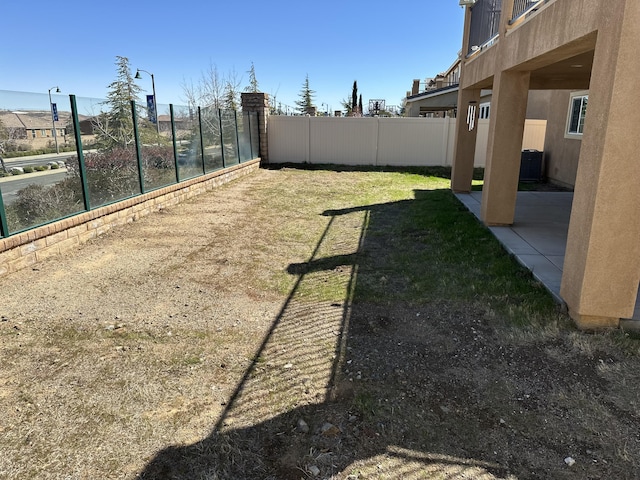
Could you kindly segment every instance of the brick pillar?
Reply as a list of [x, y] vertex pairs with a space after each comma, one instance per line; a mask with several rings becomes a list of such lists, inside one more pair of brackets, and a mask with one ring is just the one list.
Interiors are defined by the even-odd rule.
[[267, 127], [270, 108], [268, 94], [259, 92], [260, 93], [241, 93], [241, 98], [242, 110], [245, 112], [257, 112], [260, 139], [259, 140], [259, 155], [263, 164], [268, 164], [268, 142]]

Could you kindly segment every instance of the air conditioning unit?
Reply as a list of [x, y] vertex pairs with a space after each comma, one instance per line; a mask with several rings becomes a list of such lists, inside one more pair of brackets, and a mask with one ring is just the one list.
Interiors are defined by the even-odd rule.
[[459, 0], [459, 5], [462, 6], [471, 6], [475, 4], [476, 0]]

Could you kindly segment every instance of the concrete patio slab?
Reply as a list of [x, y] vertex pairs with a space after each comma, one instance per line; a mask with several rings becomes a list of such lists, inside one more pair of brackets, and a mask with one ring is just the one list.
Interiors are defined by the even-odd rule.
[[[574, 192], [518, 192], [514, 222], [512, 226], [489, 227], [489, 229], [508, 252], [514, 255], [520, 263], [531, 271], [535, 278], [545, 286], [559, 303], [565, 303], [560, 296], [560, 289], [569, 222]], [[479, 220], [482, 191], [467, 193], [457, 193], [456, 196]], [[622, 328], [640, 329], [640, 293], [632, 319], [621, 323]]]

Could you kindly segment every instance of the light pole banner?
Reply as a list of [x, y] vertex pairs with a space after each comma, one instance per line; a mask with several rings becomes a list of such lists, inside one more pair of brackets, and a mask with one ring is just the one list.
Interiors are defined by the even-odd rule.
[[54, 121], [59, 121], [58, 113], [57, 109], [57, 105], [56, 103], [52, 103], [52, 109]]
[[157, 122], [156, 109], [155, 100], [154, 95], [147, 95], [147, 99], [148, 117], [149, 121], [150, 121], [155, 124]]

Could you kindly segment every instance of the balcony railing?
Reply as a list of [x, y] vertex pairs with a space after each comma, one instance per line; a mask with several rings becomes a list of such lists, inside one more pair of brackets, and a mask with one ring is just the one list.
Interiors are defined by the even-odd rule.
[[533, 11], [538, 7], [547, 2], [544, 0], [515, 0], [512, 13], [511, 22], [512, 23], [517, 19]]
[[498, 36], [498, 32], [501, 12], [502, 0], [477, 0], [471, 9], [471, 19], [469, 43], [469, 49], [467, 54], [471, 54], [491, 42]]

